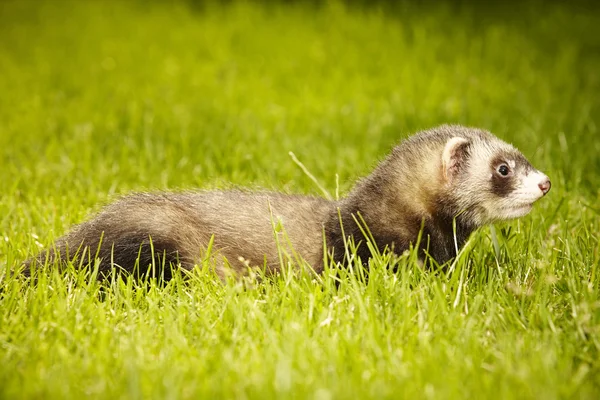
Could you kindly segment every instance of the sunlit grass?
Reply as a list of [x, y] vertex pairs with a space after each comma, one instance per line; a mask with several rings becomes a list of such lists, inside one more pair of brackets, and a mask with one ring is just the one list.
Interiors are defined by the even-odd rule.
[[[198, 4], [194, 2], [28, 2], [0, 1], [0, 398], [213, 398], [295, 397], [300, 398], [595, 398], [600, 390], [600, 241], [600, 95], [600, 15], [580, 6], [527, 4], [472, 8], [450, 4], [346, 6], [335, 1], [324, 5]], [[551, 176], [553, 189], [525, 219], [496, 226], [500, 251], [496, 254], [487, 227], [473, 235], [464, 255], [451, 272], [424, 272], [409, 256], [391, 260], [387, 254], [372, 261], [368, 283], [358, 275], [329, 269], [318, 279], [307, 272], [221, 283], [206, 267], [187, 281], [178, 278], [164, 286], [117, 281], [103, 286], [81, 274], [44, 273], [35, 287], [5, 273], [117, 195], [135, 190], [180, 189], [241, 186], [322, 195], [322, 191], [289, 154], [290, 150], [329, 193], [342, 195], [404, 136], [445, 122], [484, 127], [520, 148], [535, 166]]]

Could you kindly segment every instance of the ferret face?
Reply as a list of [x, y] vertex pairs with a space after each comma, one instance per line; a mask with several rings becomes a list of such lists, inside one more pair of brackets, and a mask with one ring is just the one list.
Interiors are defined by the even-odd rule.
[[[513, 147], [499, 140], [481, 143], [472, 143], [469, 150], [468, 163], [468, 172], [465, 176], [466, 180], [463, 184], [470, 184], [474, 186], [469, 191], [474, 201], [478, 204], [476, 214], [481, 223], [485, 223], [522, 217], [531, 211], [533, 203], [549, 192], [551, 185], [550, 180], [546, 175], [534, 168], [522, 154]], [[473, 182], [469, 176], [475, 179]]]
[[517, 218], [526, 215], [531, 210], [533, 203], [545, 195], [550, 190], [551, 184], [547, 176], [534, 168], [519, 152], [518, 154], [500, 154], [489, 164], [490, 193], [495, 197], [487, 202], [488, 214], [491, 219], [508, 219]]
[[548, 177], [533, 167], [517, 149], [490, 134], [480, 132], [453, 137], [446, 141], [442, 155], [443, 172], [449, 194], [454, 201], [455, 213], [459, 214], [464, 213], [467, 220], [476, 225], [482, 225], [500, 220], [514, 219], [525, 215], [531, 210], [533, 203], [545, 195], [550, 189], [551, 184]]

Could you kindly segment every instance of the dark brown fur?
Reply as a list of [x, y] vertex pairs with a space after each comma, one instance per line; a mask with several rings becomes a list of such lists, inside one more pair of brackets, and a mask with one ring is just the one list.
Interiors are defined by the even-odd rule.
[[[274, 193], [255, 193], [239, 191], [209, 191], [174, 193], [146, 193], [127, 196], [106, 207], [94, 218], [79, 225], [57, 241], [55, 247], [25, 263], [25, 275], [35, 265], [51, 262], [79, 261], [84, 265], [96, 258], [100, 259], [100, 272], [105, 273], [115, 268], [144, 273], [152, 266], [154, 272], [169, 280], [171, 269], [161, 267], [173, 265], [189, 270], [207, 256], [216, 267], [219, 275], [224, 276], [228, 270], [242, 272], [249, 267], [265, 267], [270, 271], [279, 270], [282, 261], [291, 260], [296, 263], [303, 260], [317, 272], [323, 270], [324, 242], [335, 261], [345, 263], [345, 242], [349, 237], [359, 244], [358, 254], [365, 263], [371, 255], [357, 220], [364, 220], [379, 249], [389, 248], [400, 254], [414, 244], [422, 228], [421, 255], [430, 254], [440, 265], [451, 260], [473, 231], [481, 225], [502, 217], [489, 210], [498, 196], [508, 196], [517, 184], [515, 179], [495, 177], [491, 183], [481, 177], [473, 177], [474, 160], [492, 148], [494, 155], [488, 162], [492, 171], [496, 162], [505, 158], [516, 159], [524, 175], [533, 168], [518, 151], [485, 131], [455, 126], [443, 126], [416, 135], [403, 142], [367, 177], [361, 180], [346, 198], [339, 201], [329, 201], [322, 198]], [[212, 252], [207, 255], [207, 248], [212, 240]]]

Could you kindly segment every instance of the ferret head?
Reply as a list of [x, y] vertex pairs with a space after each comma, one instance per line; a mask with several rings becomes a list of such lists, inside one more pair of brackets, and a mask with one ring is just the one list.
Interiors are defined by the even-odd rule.
[[485, 131], [462, 128], [453, 136], [446, 140], [442, 154], [442, 170], [447, 192], [452, 197], [458, 212], [464, 212], [469, 220], [477, 225], [521, 217], [529, 213], [534, 202], [547, 194], [551, 186], [549, 178], [544, 174], [533, 167], [520, 151]]

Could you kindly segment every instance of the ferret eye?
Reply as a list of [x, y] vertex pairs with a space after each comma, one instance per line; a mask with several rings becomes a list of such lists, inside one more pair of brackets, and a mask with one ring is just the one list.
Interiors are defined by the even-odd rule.
[[503, 176], [507, 176], [508, 175], [510, 171], [509, 167], [505, 164], [503, 164], [499, 166], [497, 170], [498, 173]]

